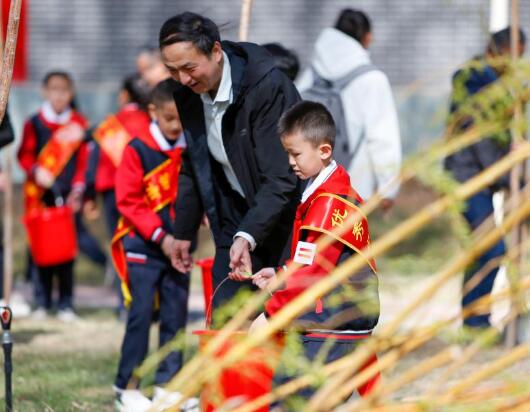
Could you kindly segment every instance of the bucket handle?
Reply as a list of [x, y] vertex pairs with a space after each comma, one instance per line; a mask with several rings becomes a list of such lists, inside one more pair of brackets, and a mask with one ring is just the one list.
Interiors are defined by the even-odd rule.
[[223, 284], [228, 280], [229, 280], [229, 276], [227, 275], [217, 286], [213, 292], [209, 302], [206, 308], [206, 314], [205, 312], [206, 320], [206, 325], [207, 329], [209, 329], [211, 325], [212, 317], [211, 319], [212, 313], [212, 309], [213, 299], [215, 295]]
[[64, 206], [65, 203], [64, 198], [54, 183], [50, 188], [50, 192], [51, 191], [54, 198], [54, 202], [56, 207], [60, 207]]

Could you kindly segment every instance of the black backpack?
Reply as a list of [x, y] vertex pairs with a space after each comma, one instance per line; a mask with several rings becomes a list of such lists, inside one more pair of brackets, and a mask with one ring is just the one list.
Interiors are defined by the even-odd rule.
[[347, 169], [359, 148], [361, 143], [364, 139], [364, 130], [353, 148], [350, 147], [341, 93], [343, 89], [347, 86], [355, 79], [366, 73], [378, 69], [372, 64], [364, 64], [356, 68], [339, 79], [332, 81], [322, 78], [312, 66], [314, 80], [313, 85], [307, 90], [301, 93], [304, 100], [314, 101], [323, 104], [330, 112], [334, 119], [336, 126], [336, 135], [334, 153], [334, 159]]

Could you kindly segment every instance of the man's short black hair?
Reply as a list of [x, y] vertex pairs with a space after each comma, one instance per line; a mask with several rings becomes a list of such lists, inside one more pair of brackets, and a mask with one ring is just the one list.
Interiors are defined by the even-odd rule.
[[[498, 54], [505, 50], [510, 49], [511, 45], [511, 26], [491, 34], [490, 39], [488, 45], [488, 51], [493, 54]], [[519, 40], [521, 45], [526, 45], [526, 36], [524, 31], [519, 28]]]
[[278, 43], [268, 43], [262, 45], [273, 57], [275, 66], [283, 72], [292, 80], [294, 80], [299, 72], [300, 66], [299, 60], [296, 54], [292, 51], [287, 49]]
[[366, 14], [359, 10], [347, 8], [342, 10], [335, 25], [336, 29], [348, 35], [361, 43], [366, 35], [371, 32], [371, 24], [370, 20]]
[[281, 138], [298, 132], [315, 146], [326, 143], [330, 144], [332, 148], [334, 147], [336, 132], [335, 123], [331, 114], [323, 104], [310, 101], [301, 101], [293, 106], [282, 115], [279, 121], [278, 130]]
[[204, 54], [208, 56], [210, 55], [214, 46], [215, 42], [220, 42], [220, 36], [218, 27], [213, 21], [203, 16], [190, 12], [184, 12], [169, 19], [161, 26], [159, 37], [159, 45], [160, 49], [178, 42], [191, 42]]
[[164, 104], [168, 102], [174, 102], [173, 94], [181, 87], [183, 87], [179, 83], [172, 79], [167, 79], [158, 83], [151, 92], [150, 101], [153, 104], [157, 107], [160, 107]]

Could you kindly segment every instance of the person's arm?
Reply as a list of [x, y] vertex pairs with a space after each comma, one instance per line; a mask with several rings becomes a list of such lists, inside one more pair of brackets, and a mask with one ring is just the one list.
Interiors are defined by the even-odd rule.
[[18, 160], [21, 167], [26, 173], [28, 177], [32, 175], [36, 164], [37, 156], [37, 139], [35, 131], [32, 123], [29, 119], [24, 125], [22, 137], [20, 146], [17, 155]]
[[127, 146], [124, 151], [122, 160], [117, 170], [116, 181], [116, 204], [119, 211], [128, 221], [132, 223], [140, 236], [146, 241], [152, 241], [159, 244], [165, 234], [162, 225], [162, 220], [148, 205], [145, 200], [145, 196], [143, 182], [144, 175], [140, 157], [137, 153], [131, 146]]
[[182, 152], [182, 162], [178, 180], [178, 194], [175, 206], [175, 216], [174, 235], [176, 239], [190, 241], [194, 239], [200, 226], [204, 214], [204, 210], [195, 176], [193, 172], [190, 158], [187, 149]]
[[255, 156], [260, 174], [261, 185], [256, 195], [252, 206], [248, 211], [239, 226], [238, 231], [245, 232], [251, 235], [258, 245], [266, 239], [276, 224], [286, 206], [293, 201], [297, 188], [297, 178], [290, 168], [287, 155], [282, 146], [277, 130], [278, 120], [285, 111], [300, 99], [292, 83], [286, 84], [287, 80], [282, 84], [276, 75], [274, 79], [281, 83], [271, 90], [256, 90], [256, 99], [260, 95], [271, 96], [269, 101], [260, 106], [251, 135], [253, 140]]
[[[316, 255], [312, 264], [302, 266], [287, 279], [285, 288], [274, 292], [272, 296], [265, 304], [265, 311], [268, 316], [272, 316], [279, 311], [307, 289], [312, 286], [334, 269], [344, 249], [343, 244], [337, 241], [333, 241], [327, 248]], [[328, 236], [316, 232], [310, 231], [304, 242], [316, 244], [321, 236]]]
[[363, 91], [363, 102], [359, 107], [362, 112], [364, 131], [368, 152], [377, 182], [377, 190], [384, 198], [389, 199], [395, 198], [399, 189], [399, 183], [394, 183], [400, 171], [402, 154], [398, 117], [390, 85], [387, 78], [382, 72], [376, 71], [366, 74], [358, 80]]
[[8, 113], [6, 112], [0, 126], [0, 148], [4, 147], [5, 146], [14, 141], [14, 133], [10, 119]]
[[72, 190], [78, 190], [83, 191], [85, 187], [85, 183], [88, 164], [88, 158], [89, 154], [88, 149], [88, 144], [84, 142], [79, 146], [76, 152], [77, 157], [76, 160], [76, 167], [74, 175], [72, 181]]
[[[85, 174], [85, 191], [84, 195], [85, 199], [91, 201], [96, 198], [95, 185], [96, 178], [99, 161], [101, 152], [98, 144], [91, 137], [87, 144], [88, 156], [86, 173]], [[93, 131], [88, 131], [87, 134], [91, 136]]]

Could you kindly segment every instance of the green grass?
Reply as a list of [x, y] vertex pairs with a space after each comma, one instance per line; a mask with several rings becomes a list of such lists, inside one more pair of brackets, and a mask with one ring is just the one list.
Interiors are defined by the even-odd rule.
[[[121, 326], [111, 320], [105, 320], [100, 313], [86, 318], [79, 324], [66, 325], [54, 320], [36, 322], [29, 320], [22, 320], [13, 324], [13, 388], [14, 410], [27, 412], [48, 411], [111, 411], [113, 407], [113, 395], [111, 387], [117, 367], [118, 355], [115, 345], [108, 345], [111, 341], [121, 339]], [[0, 379], [3, 399], [4, 377], [3, 373]], [[102, 322], [106, 323], [98, 334], [98, 325]], [[111, 319], [111, 313], [106, 313], [105, 318]], [[76, 330], [81, 331], [78, 336]]]
[[24, 411], [41, 411], [45, 410], [62, 411], [112, 411], [113, 394], [110, 386], [113, 381], [117, 363], [117, 358], [115, 354], [107, 354], [85, 352], [64, 354], [49, 354], [45, 356], [36, 353], [22, 356], [15, 355], [14, 362], [14, 404], [15, 410]]

